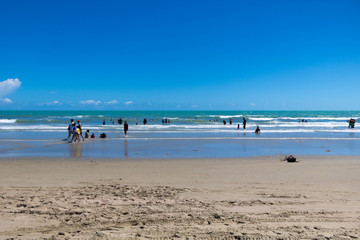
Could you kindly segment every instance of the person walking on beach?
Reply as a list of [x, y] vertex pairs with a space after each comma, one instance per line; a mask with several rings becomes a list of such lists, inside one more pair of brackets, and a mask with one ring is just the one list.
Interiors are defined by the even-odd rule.
[[259, 134], [260, 133], [260, 129], [258, 125], [255, 131], [256, 134]]
[[229, 124], [232, 125], [232, 119], [230, 117]]
[[[83, 141], [85, 140], [82, 134], [82, 126], [80, 122], [80, 120], [77, 120], [78, 125], [77, 128], [78, 126], [80, 133], [78, 134], [82, 137]], [[80, 140], [80, 137], [79, 138]]]
[[243, 118], [243, 129], [246, 129], [246, 120], [247, 119]]
[[73, 132], [72, 130], [74, 121], [73, 119], [70, 120], [71, 122], [68, 127], [68, 134], [67, 141], [69, 139]]
[[124, 130], [125, 136], [127, 136], [128, 126], [127, 120], [126, 122], [125, 120], [124, 126]]
[[240, 124], [238, 124], [237, 127], [238, 131], [240, 127]]
[[143, 123], [145, 126], [147, 124], [147, 120], [148, 119], [144, 118]]
[[76, 124], [74, 123], [73, 122], [72, 127], [73, 136], [72, 138], [70, 142], [70, 143], [74, 141], [75, 143], [77, 139], [79, 143], [80, 141], [79, 134], [77, 130]]
[[224, 120], [223, 119], [223, 124], [226, 125], [226, 121]]

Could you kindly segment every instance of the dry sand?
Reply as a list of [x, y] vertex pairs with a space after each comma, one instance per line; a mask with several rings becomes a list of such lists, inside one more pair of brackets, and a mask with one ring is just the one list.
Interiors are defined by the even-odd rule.
[[360, 157], [351, 157], [339, 156], [333, 157], [301, 156], [298, 163], [289, 163], [281, 162], [279, 157], [262, 157], [242, 159], [127, 160], [65, 159], [9, 159], [0, 161], [0, 239], [38, 239], [42, 238], [63, 239], [177, 239], [356, 239], [360, 238]]

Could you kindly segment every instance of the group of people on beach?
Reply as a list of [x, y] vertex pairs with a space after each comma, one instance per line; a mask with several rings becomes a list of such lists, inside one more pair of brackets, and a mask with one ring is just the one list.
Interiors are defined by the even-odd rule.
[[[243, 118], [243, 122], [242, 126], [243, 124], [243, 129], [246, 129], [246, 120], [247, 119]], [[229, 124], [232, 125], [232, 122], [233, 124], [231, 117], [229, 120]], [[226, 120], [223, 120], [223, 124], [226, 125], [227, 124]], [[240, 129], [240, 124], [239, 125], [238, 123], [237, 128]]]
[[162, 124], [170, 124], [170, 119], [164, 118], [162, 120]]
[[90, 137], [90, 131], [88, 130], [85, 132], [85, 138], [82, 133], [82, 125], [80, 122], [80, 120], [77, 120], [77, 126], [75, 122], [74, 123], [74, 118], [69, 121], [71, 122], [68, 127], [68, 136], [66, 140], [69, 140], [71, 136], [72, 136], [71, 140], [68, 142], [77, 142], [75, 141], [81, 142], [80, 136], [82, 139], [84, 142], [86, 137], [87, 138], [95, 138], [94, 132]]
[[[90, 136], [90, 130], [85, 131], [85, 137], [83, 136], [82, 125], [78, 119], [77, 122], [77, 126], [73, 118], [69, 121], [71, 122], [68, 127], [68, 136], [66, 140], [69, 140], [69, 142], [81, 142], [81, 137], [83, 142], [84, 140], [85, 142], [85, 138], [95, 138], [95, 134], [93, 132]], [[129, 126], [127, 122], [128, 121], [124, 121], [124, 131], [125, 137], [127, 137], [127, 133], [129, 129]], [[162, 124], [170, 124], [170, 120], [166, 118], [162, 118]], [[246, 129], [246, 120], [247, 119], [243, 118], [243, 123], [242, 125], [243, 129]], [[99, 138], [105, 138], [108, 136], [104, 133], [99, 134]], [[122, 118], [118, 118], [118, 124], [122, 124], [123, 123], [123, 119]], [[259, 126], [256, 127], [255, 133], [259, 134], [260, 130]], [[147, 125], [147, 120], [145, 117], [142, 124]], [[229, 120], [229, 124], [232, 125], [232, 119], [230, 118]], [[106, 122], [104, 118], [102, 125], [106, 125]], [[240, 128], [240, 124], [238, 124], [237, 127], [238, 131]], [[114, 123], [115, 125], [115, 120], [111, 119], [110, 121]], [[223, 124], [226, 125], [226, 120], [223, 120]]]
[[[90, 136], [90, 130], [85, 131], [85, 137], [83, 136], [82, 125], [78, 119], [75, 123], [73, 118], [69, 121], [71, 122], [68, 127], [68, 136], [66, 140], [69, 140], [69, 142], [78, 142], [85, 141], [85, 138], [95, 138], [95, 134], [93, 132]], [[117, 119], [118, 124], [123, 125], [124, 129], [125, 137], [127, 137], [127, 133], [129, 129], [129, 126], [126, 120], [125, 122], [122, 117]], [[352, 118], [346, 122], [349, 124], [347, 128], [355, 128], [355, 119]], [[170, 124], [170, 119], [164, 118], [162, 118], [162, 124]], [[242, 128], [246, 130], [246, 127], [247, 121], [245, 117], [243, 119]], [[258, 134], [260, 133], [260, 128], [258, 125], [255, 130], [255, 133]], [[99, 138], [106, 138], [106, 135], [107, 134], [103, 133], [99, 135]], [[143, 120], [143, 125], [147, 125], [148, 121], [145, 117]], [[229, 119], [229, 123], [231, 126], [233, 122], [231, 118]], [[115, 124], [115, 119], [112, 119], [109, 121]], [[307, 123], [307, 120], [303, 119], [304, 120], [298, 121], [304, 123], [302, 122]], [[223, 124], [226, 125], [228, 121], [224, 120], [223, 119]], [[239, 130], [240, 128], [240, 124], [237, 124], [237, 129]], [[103, 121], [103, 125], [105, 125], [106, 124], [105, 119]], [[214, 120], [214, 121], [218, 122], [218, 119]], [[151, 120], [149, 121], [153, 120], [155, 119], [149, 119]], [[197, 117], [194, 118], [197, 119]], [[135, 124], [138, 125], [138, 123]]]

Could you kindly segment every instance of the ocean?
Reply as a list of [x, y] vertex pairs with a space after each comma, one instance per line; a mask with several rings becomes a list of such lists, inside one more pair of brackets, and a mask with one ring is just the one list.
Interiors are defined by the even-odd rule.
[[[360, 128], [350, 129], [347, 122], [351, 117], [357, 121], [360, 117], [360, 112], [354, 111], [1, 111], [0, 116], [0, 139], [1, 143], [0, 156], [4, 157], [35, 156], [91, 156], [148, 158], [217, 157], [235, 157], [294, 153], [301, 154], [332, 154], [355, 155], [360, 154], [357, 146], [360, 139]], [[76, 143], [70, 144], [63, 140], [68, 136], [67, 129], [71, 119], [80, 120], [82, 124], [84, 132], [88, 129], [97, 136], [101, 133], [106, 133], [108, 138], [104, 141], [97, 139], [81, 143], [81, 155], [77, 149], [74, 155], [70, 148], [79, 148]], [[118, 122], [119, 117], [128, 122], [129, 130], [128, 137], [124, 138], [123, 127]], [[125, 152], [124, 143], [133, 145], [135, 149]], [[246, 129], [242, 129], [243, 117], [247, 120]], [[253, 133], [258, 125], [261, 130], [260, 134]], [[147, 125], [142, 124], [145, 117], [147, 121]], [[163, 119], [167, 119], [169, 123], [162, 123]], [[122, 147], [119, 154], [118, 142]], [[326, 148], [331, 145], [333, 149]], [[227, 121], [225, 126], [222, 121]]]

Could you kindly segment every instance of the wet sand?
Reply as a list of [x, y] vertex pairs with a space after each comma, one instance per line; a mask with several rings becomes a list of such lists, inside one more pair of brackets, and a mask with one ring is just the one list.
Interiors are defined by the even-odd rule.
[[217, 237], [227, 239], [356, 239], [360, 238], [360, 157], [340, 156], [297, 156], [300, 161], [296, 163], [287, 163], [280, 161], [281, 156], [229, 159], [165, 159], [155, 160], [133, 159], [92, 159], [50, 158], [4, 159], [0, 160], [0, 238], [29, 239], [49, 238], [60, 239], [142, 239], [152, 238], [209, 239]]
[[168, 137], [151, 137], [135, 138], [131, 136], [127, 138], [86, 139], [83, 143], [68, 143], [68, 141], [56, 139], [34, 139], [30, 140], [22, 139], [0, 139], [0, 155], [4, 158], [17, 158], [22, 157], [35, 158], [39, 157], [54, 158], [115, 158], [170, 159], [179, 158], [183, 159], [202, 158], [236, 158], [262, 156], [277, 156], [283, 154], [310, 155], [347, 155], [360, 156], [360, 138], [318, 138], [299, 138], [295, 136], [291, 137], [273, 138], [266, 137], [265, 134], [256, 135], [255, 133], [245, 136], [239, 133], [236, 137], [216, 137], [184, 138], [179, 136], [174, 138]]

